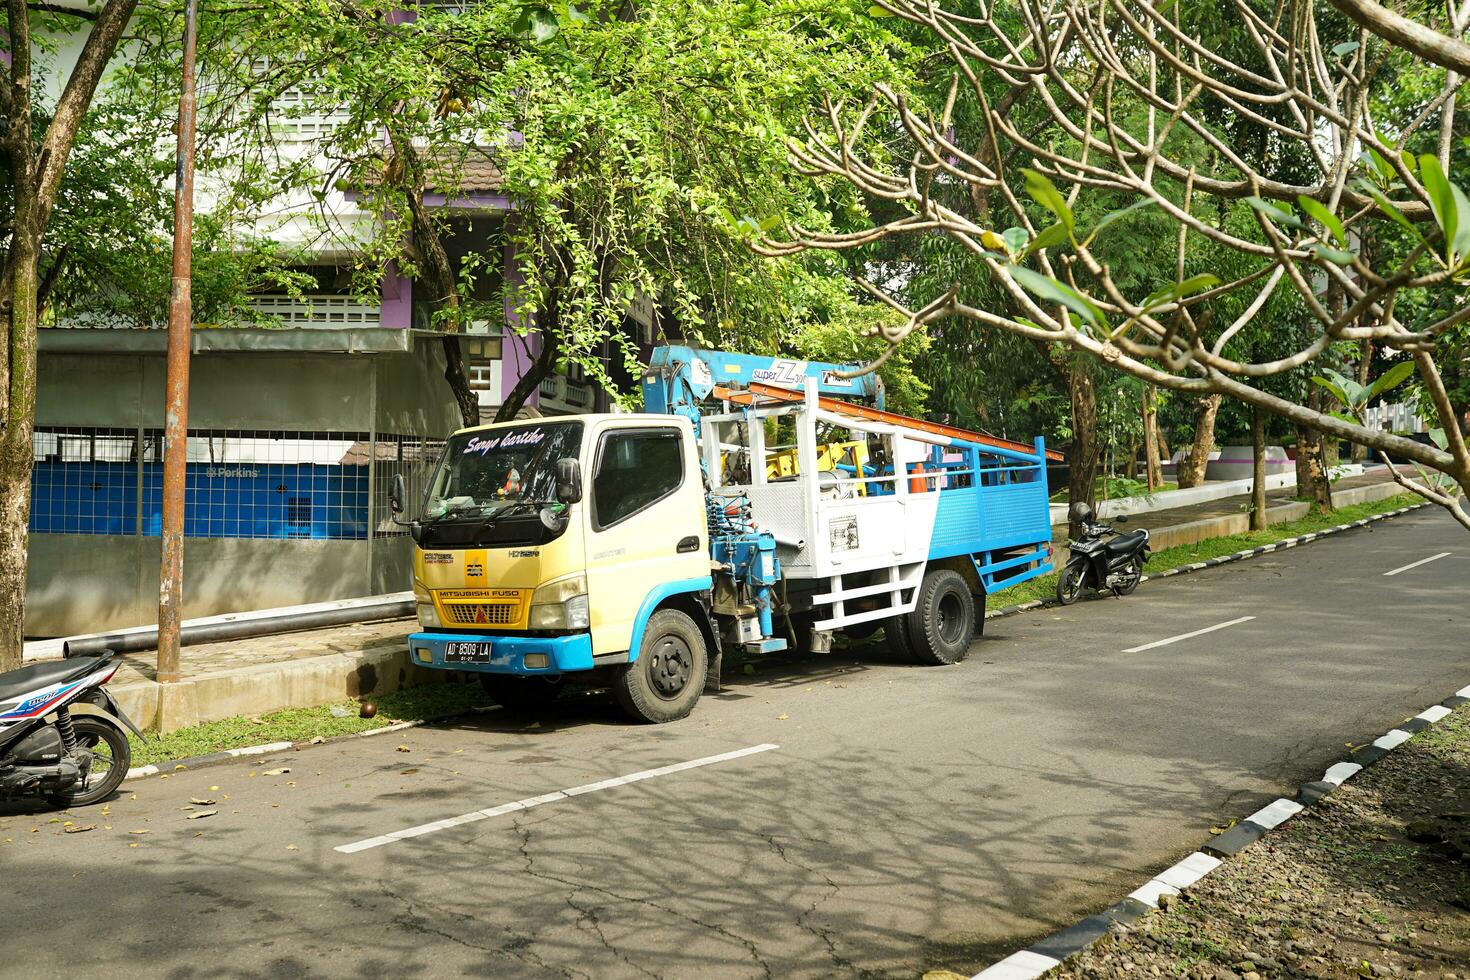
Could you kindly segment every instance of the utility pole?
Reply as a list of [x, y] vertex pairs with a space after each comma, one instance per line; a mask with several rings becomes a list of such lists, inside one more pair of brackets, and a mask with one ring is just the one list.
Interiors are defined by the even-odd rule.
[[167, 329], [167, 364], [164, 442], [164, 463], [157, 680], [163, 683], [178, 682], [182, 601], [183, 541], [186, 478], [190, 348], [192, 308], [191, 271], [196, 117], [195, 68], [197, 21], [197, 0], [187, 0], [178, 124], [172, 278]]

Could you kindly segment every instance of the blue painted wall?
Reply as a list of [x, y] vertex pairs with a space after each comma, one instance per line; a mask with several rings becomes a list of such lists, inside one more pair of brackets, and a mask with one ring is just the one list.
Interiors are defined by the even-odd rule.
[[[190, 463], [186, 475], [185, 535], [190, 537], [247, 538], [366, 539], [368, 526], [368, 470], [365, 466], [247, 463]], [[132, 535], [138, 532], [138, 464], [131, 462], [73, 462], [37, 461], [32, 475], [31, 533]], [[161, 462], [143, 463], [142, 531], [147, 537], [160, 535], [163, 474]]]

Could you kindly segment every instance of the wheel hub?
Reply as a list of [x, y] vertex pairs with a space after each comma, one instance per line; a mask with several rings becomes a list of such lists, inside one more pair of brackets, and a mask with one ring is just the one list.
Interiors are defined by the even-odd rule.
[[939, 602], [937, 611], [938, 623], [938, 631], [942, 640], [947, 643], [955, 641], [962, 626], [963, 619], [959, 598], [951, 593], [943, 596]]
[[692, 672], [693, 657], [689, 647], [676, 637], [664, 637], [658, 643], [649, 659], [650, 679], [656, 693], [666, 699], [674, 699], [688, 686]]

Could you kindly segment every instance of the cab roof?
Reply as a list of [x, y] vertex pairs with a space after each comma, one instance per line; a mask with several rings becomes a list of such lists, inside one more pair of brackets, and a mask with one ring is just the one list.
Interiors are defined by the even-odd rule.
[[591, 413], [571, 415], [547, 416], [536, 418], [523, 418], [497, 423], [491, 423], [457, 429], [453, 435], [517, 426], [579, 421], [590, 425], [607, 421], [653, 423], [679, 425], [689, 425], [688, 421], [680, 416], [668, 414], [642, 413]]

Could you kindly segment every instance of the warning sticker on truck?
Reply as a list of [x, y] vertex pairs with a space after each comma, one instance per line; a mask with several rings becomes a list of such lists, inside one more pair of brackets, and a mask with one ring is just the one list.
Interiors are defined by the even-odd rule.
[[854, 550], [859, 547], [859, 539], [856, 515], [833, 518], [829, 523], [830, 544], [832, 551], [843, 551]]

